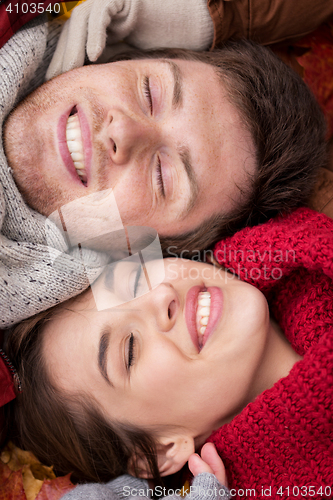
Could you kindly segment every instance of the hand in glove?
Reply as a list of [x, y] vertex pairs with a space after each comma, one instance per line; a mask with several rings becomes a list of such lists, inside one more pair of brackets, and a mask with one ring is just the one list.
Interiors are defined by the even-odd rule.
[[88, 0], [74, 8], [70, 18], [65, 24], [62, 30], [57, 47], [45, 78], [49, 79], [62, 73], [83, 65], [86, 53], [90, 61], [96, 61], [103, 51], [106, 43], [111, 44], [122, 40], [141, 49], [168, 47], [188, 48], [194, 50], [202, 50], [208, 48], [213, 38], [213, 23], [210, 17], [205, 0], [169, 0], [165, 1], [157, 0]]

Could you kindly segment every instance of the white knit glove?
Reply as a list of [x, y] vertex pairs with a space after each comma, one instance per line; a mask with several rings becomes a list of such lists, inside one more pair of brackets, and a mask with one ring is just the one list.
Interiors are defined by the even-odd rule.
[[46, 75], [48, 79], [75, 68], [84, 65], [86, 52], [90, 61], [96, 61], [102, 53], [107, 41], [108, 45], [123, 41], [141, 49], [147, 49], [165, 47], [175, 47], [196, 50], [208, 49], [213, 39], [214, 30], [213, 23], [209, 13], [206, 0], [88, 0], [74, 8], [70, 18], [64, 25], [55, 53]]

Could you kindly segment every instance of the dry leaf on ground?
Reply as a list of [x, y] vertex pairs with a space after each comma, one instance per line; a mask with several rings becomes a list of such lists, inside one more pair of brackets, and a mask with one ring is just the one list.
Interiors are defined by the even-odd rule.
[[71, 490], [75, 487], [70, 480], [70, 474], [66, 476], [56, 478], [52, 468], [42, 465], [32, 453], [24, 451], [18, 448], [11, 443], [9, 443], [2, 451], [0, 457], [0, 500], [58, 500], [67, 492]]

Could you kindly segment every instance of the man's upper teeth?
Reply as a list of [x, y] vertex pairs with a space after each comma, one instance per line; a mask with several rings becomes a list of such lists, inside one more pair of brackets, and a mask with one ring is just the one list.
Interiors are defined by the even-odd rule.
[[196, 316], [197, 331], [202, 337], [205, 332], [209, 319], [210, 311], [211, 297], [210, 292], [206, 291], [204, 292], [200, 292], [198, 296], [198, 306]]
[[80, 123], [77, 114], [74, 114], [69, 117], [67, 121], [66, 130], [66, 135], [67, 145], [73, 161], [77, 172], [82, 181], [86, 182], [87, 178], [85, 169], [84, 156], [82, 137]]

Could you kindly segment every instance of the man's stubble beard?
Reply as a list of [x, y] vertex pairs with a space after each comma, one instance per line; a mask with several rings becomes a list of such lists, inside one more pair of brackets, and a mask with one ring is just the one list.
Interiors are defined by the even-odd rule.
[[[20, 125], [23, 125], [20, 113], [11, 116], [6, 124], [4, 146], [8, 164], [11, 169], [14, 180], [18, 189], [26, 203], [32, 208], [45, 215], [49, 215], [49, 207], [53, 206], [55, 202], [61, 194], [61, 190], [56, 187], [51, 188], [41, 174], [39, 175], [37, 170], [32, 168], [32, 162], [34, 157], [36, 157], [36, 151], [41, 152], [43, 149], [43, 143], [39, 135], [34, 133], [35, 139], [33, 143], [30, 141], [24, 141], [25, 134], [20, 132]], [[42, 153], [37, 156], [42, 159]]]
[[[38, 169], [38, 164], [43, 165], [45, 160], [45, 145], [38, 129], [38, 116], [48, 111], [61, 96], [61, 86], [48, 81], [47, 83], [38, 88], [17, 105], [8, 117], [5, 123], [3, 135], [4, 139], [4, 148], [9, 167], [11, 168], [14, 180], [25, 202], [31, 207], [44, 215], [48, 215], [53, 211], [53, 207], [61, 196], [60, 186], [50, 186], [43, 174], [43, 170]], [[46, 91], [51, 87], [52, 91]]]
[[[55, 179], [46, 175], [47, 165], [46, 146], [38, 129], [38, 116], [45, 113], [64, 97], [62, 87], [51, 81], [41, 86], [28, 96], [11, 112], [4, 126], [4, 147], [9, 167], [12, 171], [14, 180], [25, 202], [32, 208], [44, 215], [48, 216], [54, 211], [77, 197], [72, 193], [65, 191], [56, 183]], [[108, 156], [103, 145], [95, 140], [94, 145], [94, 157], [98, 165], [104, 165]], [[108, 189], [106, 169], [100, 168], [98, 174], [98, 190]], [[93, 129], [96, 134], [101, 128], [100, 114], [98, 110], [94, 119]], [[83, 92], [91, 97], [91, 93], [86, 88]], [[47, 91], [52, 84], [51, 92]], [[37, 169], [39, 164], [41, 168]]]

